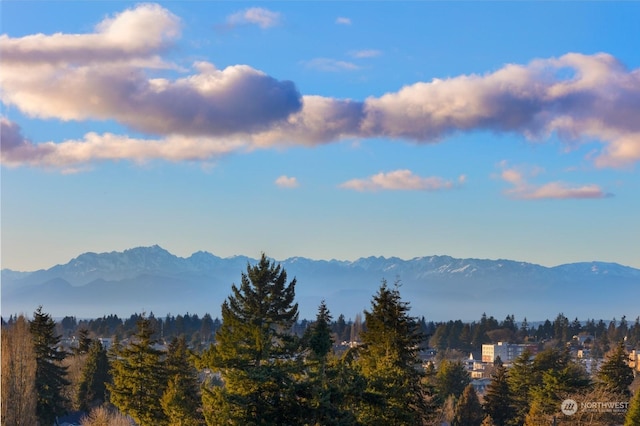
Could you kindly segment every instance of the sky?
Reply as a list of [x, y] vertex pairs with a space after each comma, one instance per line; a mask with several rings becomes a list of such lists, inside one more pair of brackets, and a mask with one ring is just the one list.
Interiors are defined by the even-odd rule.
[[198, 1], [147, 3], [108, 1], [9, 1], [0, 2], [1, 267], [29, 271], [67, 262], [83, 252], [107, 252], [157, 244], [182, 258], [202, 249], [222, 257], [265, 254], [280, 261], [293, 256], [347, 260], [370, 256], [410, 258], [432, 255], [490, 259], [511, 259], [551, 266], [572, 262], [602, 260], [640, 268], [640, 31], [638, 2], [226, 2]]

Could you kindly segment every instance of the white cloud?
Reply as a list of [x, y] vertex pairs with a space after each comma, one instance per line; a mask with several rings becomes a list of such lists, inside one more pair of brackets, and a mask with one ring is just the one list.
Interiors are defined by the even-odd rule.
[[3, 117], [0, 120], [0, 132], [2, 139], [0, 159], [3, 165], [13, 167], [26, 165], [34, 167], [53, 168], [69, 171], [81, 169], [94, 162], [127, 160], [139, 163], [143, 163], [154, 160], [161, 160], [174, 162], [193, 161], [209, 161], [226, 154], [246, 148], [246, 143], [237, 139], [215, 139], [203, 137], [187, 137], [174, 135], [161, 139], [139, 139], [108, 133], [103, 134], [87, 133], [82, 140], [67, 140], [58, 143], [48, 142], [35, 144], [24, 137], [18, 125]]
[[285, 175], [281, 175], [283, 176], [278, 177], [275, 182], [277, 186], [284, 188], [295, 188], [299, 186], [299, 183], [296, 177], [289, 177]]
[[[456, 132], [487, 131], [520, 135], [528, 139], [543, 140], [555, 131], [570, 147], [583, 140], [601, 142], [601, 149], [589, 159], [598, 167], [631, 167], [640, 160], [640, 69], [628, 70], [613, 56], [603, 53], [592, 55], [572, 53], [557, 58], [537, 59], [525, 65], [510, 64], [485, 75], [465, 75], [416, 83], [381, 96], [357, 100], [301, 95], [292, 82], [277, 80], [247, 65], [235, 65], [220, 69], [206, 62], [196, 63], [179, 78], [150, 78], [148, 69], [176, 66], [165, 62], [162, 55], [180, 35], [181, 20], [161, 6], [143, 4], [105, 19], [89, 34], [40, 34], [16, 38], [0, 35], [0, 50], [3, 66], [0, 76], [0, 95], [2, 102], [32, 117], [65, 120], [112, 120], [149, 136], [149, 140], [163, 142], [191, 139], [193, 143], [182, 143], [183, 149], [193, 150], [195, 159], [200, 157], [199, 144], [227, 147], [230, 141], [244, 149], [281, 145], [329, 143], [345, 139], [383, 138], [412, 140], [418, 143], [436, 143]], [[62, 151], [65, 142], [3, 147], [3, 158], [22, 158], [23, 164], [31, 164], [26, 154], [42, 155], [45, 150]], [[348, 71], [359, 69], [355, 63], [326, 58], [317, 58], [304, 63], [309, 67], [325, 71]], [[242, 22], [265, 26], [274, 25], [280, 15], [260, 8], [242, 11]], [[12, 157], [5, 151], [19, 148], [22, 154]], [[104, 160], [97, 151], [90, 151], [96, 160]]]
[[379, 50], [371, 49], [364, 49], [366, 50], [361, 50], [349, 52], [349, 55], [355, 58], [371, 58], [380, 56], [383, 53]]
[[252, 7], [231, 15], [227, 19], [227, 23], [229, 26], [233, 26], [249, 24], [253, 24], [258, 26], [261, 28], [266, 29], [277, 26], [281, 23], [282, 17], [280, 13], [271, 11], [267, 9], [256, 7]]
[[336, 24], [343, 25], [351, 25], [352, 23], [351, 19], [346, 17], [338, 17], [335, 22]]
[[502, 163], [503, 169], [501, 173], [500, 178], [513, 186], [509, 189], [504, 191], [506, 195], [512, 198], [533, 200], [540, 199], [593, 199], [610, 197], [612, 194], [607, 193], [598, 185], [593, 184], [581, 185], [573, 185], [562, 182], [551, 182], [537, 185], [529, 182], [528, 179], [536, 175], [540, 172], [540, 168], [533, 168], [526, 171], [521, 167], [507, 167], [507, 163]]
[[351, 62], [338, 60], [329, 58], [316, 58], [311, 60], [302, 62], [309, 68], [314, 69], [321, 71], [332, 72], [347, 71], [351, 71], [359, 69], [359, 66]]
[[[439, 177], [422, 177], [415, 175], [412, 171], [404, 169], [385, 173], [382, 172], [364, 179], [356, 179], [350, 180], [339, 185], [341, 188], [359, 191], [400, 190], [409, 190], [432, 191], [451, 189], [455, 186], [454, 182], [443, 179]], [[462, 175], [459, 179], [460, 183], [464, 182], [464, 178]]]

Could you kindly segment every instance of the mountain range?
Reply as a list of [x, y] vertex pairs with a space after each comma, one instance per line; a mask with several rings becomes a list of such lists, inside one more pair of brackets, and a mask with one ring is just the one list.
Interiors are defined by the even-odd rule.
[[[335, 319], [341, 313], [348, 319], [371, 307], [371, 299], [384, 279], [390, 284], [399, 283], [402, 299], [410, 303], [412, 314], [436, 321], [453, 319], [478, 320], [483, 313], [502, 319], [512, 313], [518, 322], [526, 317], [530, 321], [554, 319], [560, 312], [570, 318], [588, 319], [635, 318], [640, 314], [640, 270], [614, 263], [596, 262], [574, 263], [551, 267], [509, 260], [457, 259], [447, 256], [426, 256], [405, 260], [394, 257], [366, 257], [354, 261], [318, 260], [296, 257], [277, 262], [287, 271], [289, 280], [296, 278], [296, 299], [300, 307], [300, 318], [314, 319], [319, 304], [324, 298]], [[5, 269], [1, 271], [1, 300], [2, 314], [5, 318], [14, 313], [31, 314], [39, 305], [55, 317], [71, 315], [81, 318], [93, 318], [111, 314], [128, 317], [131, 313], [152, 312], [157, 315], [193, 313], [219, 316], [221, 303], [230, 294], [232, 283], [238, 283], [249, 264], [255, 264], [257, 260], [242, 256], [222, 258], [207, 252], [199, 251], [186, 258], [178, 257], [157, 245], [107, 253], [84, 253], [65, 264], [31, 272], [21, 272]]]

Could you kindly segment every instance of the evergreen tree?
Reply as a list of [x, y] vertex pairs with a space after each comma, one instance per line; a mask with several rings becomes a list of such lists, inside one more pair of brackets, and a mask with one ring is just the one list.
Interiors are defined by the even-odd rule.
[[204, 424], [201, 405], [200, 391], [198, 382], [197, 371], [189, 358], [185, 337], [173, 338], [168, 348], [166, 362], [166, 370], [169, 380], [167, 388], [162, 397], [161, 404], [171, 426], [191, 426]]
[[385, 423], [397, 425], [411, 425], [420, 424], [425, 416], [425, 397], [421, 383], [422, 374], [419, 369], [421, 362], [418, 355], [424, 339], [417, 320], [409, 315], [409, 304], [401, 300], [398, 284], [391, 290], [384, 280], [378, 292], [373, 298], [371, 311], [365, 311], [365, 320], [366, 330], [360, 334], [362, 344], [359, 360], [364, 375], [368, 381], [368, 390], [371, 394], [379, 396], [379, 400], [384, 402], [381, 406], [373, 405], [371, 413], [375, 418], [375, 424]]
[[525, 351], [513, 361], [512, 366], [509, 372], [507, 380], [513, 397], [513, 405], [515, 413], [514, 424], [523, 424], [526, 416], [530, 408], [530, 390], [533, 385], [533, 361], [531, 352], [525, 349]]
[[74, 351], [76, 355], [88, 353], [90, 347], [92, 343], [92, 339], [89, 336], [89, 330], [83, 327], [78, 330], [78, 346]]
[[36, 403], [37, 399], [35, 386], [36, 372], [36, 364], [33, 341], [28, 321], [21, 315], [16, 318], [11, 316], [8, 325], [3, 325], [1, 335], [1, 408], [0, 425], [31, 426], [36, 424]]
[[480, 426], [483, 420], [483, 411], [476, 392], [473, 386], [469, 383], [465, 388], [456, 406], [453, 419], [452, 426]]
[[345, 394], [348, 390], [341, 381], [340, 373], [350, 374], [332, 354], [333, 340], [330, 326], [331, 316], [324, 301], [321, 302], [315, 322], [307, 329], [304, 338], [306, 348], [305, 367], [306, 378], [303, 382], [305, 397], [305, 410], [306, 414], [304, 419], [310, 425], [333, 425], [352, 424], [354, 419], [350, 407], [346, 406], [344, 402], [347, 398]]
[[441, 362], [436, 374], [437, 391], [442, 401], [452, 394], [455, 398], [459, 398], [468, 384], [470, 384], [470, 376], [468, 372], [460, 361], [451, 361], [446, 359]]
[[37, 396], [36, 414], [40, 424], [52, 424], [58, 416], [63, 415], [66, 411], [66, 407], [69, 402], [64, 396], [64, 388], [71, 383], [66, 378], [67, 373], [66, 368], [61, 365], [67, 354], [59, 347], [61, 336], [55, 334], [56, 324], [50, 315], [42, 312], [41, 305], [34, 313], [34, 317], [30, 324], [30, 331], [33, 339], [36, 363], [36, 375], [35, 384]]
[[515, 416], [514, 402], [508, 379], [508, 370], [502, 365], [498, 365], [494, 371], [491, 382], [487, 387], [484, 397], [484, 403], [483, 407], [485, 412], [491, 417], [492, 421], [495, 426], [506, 426]]
[[246, 274], [242, 274], [240, 286], [232, 285], [232, 294], [222, 305], [222, 324], [216, 335], [217, 344], [210, 347], [203, 357], [203, 363], [215, 371], [220, 371], [225, 386], [204, 390], [205, 414], [208, 424], [279, 425], [295, 423], [300, 411], [295, 395], [294, 376], [300, 371], [298, 339], [289, 331], [298, 318], [298, 306], [294, 302], [296, 279], [287, 284], [287, 272], [263, 255], [256, 266], [248, 265]]
[[78, 385], [77, 400], [79, 409], [83, 411], [89, 411], [90, 408], [100, 405], [106, 400], [106, 385], [112, 380], [109, 371], [110, 367], [107, 352], [102, 345], [99, 340], [95, 339], [91, 343], [88, 349], [87, 358], [83, 367], [80, 381]]
[[624, 342], [621, 341], [611, 353], [598, 371], [596, 376], [600, 385], [613, 392], [622, 394], [628, 396], [630, 395], [629, 387], [634, 379], [633, 369], [628, 364], [628, 356], [624, 347]]
[[120, 348], [112, 362], [112, 383], [107, 385], [110, 395], [110, 402], [122, 412], [129, 415], [141, 426], [152, 426], [165, 424], [166, 419], [160, 403], [167, 381], [161, 358], [163, 353], [152, 346], [156, 343], [152, 338], [154, 331], [148, 318], [141, 316], [138, 320], [136, 334], [132, 336], [129, 344]]
[[638, 389], [630, 402], [625, 420], [624, 426], [636, 426], [640, 425], [640, 389]]

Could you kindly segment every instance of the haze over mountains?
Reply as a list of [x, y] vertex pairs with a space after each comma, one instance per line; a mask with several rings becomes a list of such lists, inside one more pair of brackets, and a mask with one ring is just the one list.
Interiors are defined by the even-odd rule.
[[[595, 262], [566, 264], [550, 268], [533, 264], [508, 260], [457, 259], [447, 256], [428, 256], [405, 260], [397, 258], [369, 257], [351, 261], [328, 261], [294, 257], [279, 262], [287, 271], [289, 279], [297, 278], [296, 299], [300, 306], [300, 318], [314, 319], [319, 302], [324, 298], [335, 319], [342, 312], [347, 319], [370, 307], [371, 298], [384, 278], [390, 283], [400, 280], [402, 298], [411, 304], [413, 315], [424, 316], [429, 320], [479, 319], [483, 312], [500, 319], [512, 313], [518, 322], [525, 317], [530, 321], [553, 319], [561, 312], [570, 318], [618, 319], [623, 315], [632, 320], [640, 314], [640, 270], [613, 263]], [[39, 304], [55, 317], [71, 315], [81, 318], [94, 318], [113, 313], [125, 317], [135, 312], [152, 312], [157, 316], [190, 313], [219, 315], [221, 302], [231, 293], [231, 283], [238, 283], [248, 263], [254, 264], [257, 260], [242, 256], [222, 258], [200, 250], [187, 258], [176, 257], [158, 245], [108, 253], [84, 253], [66, 264], [32, 272], [2, 271], [2, 314], [5, 318], [14, 313], [32, 313]]]

